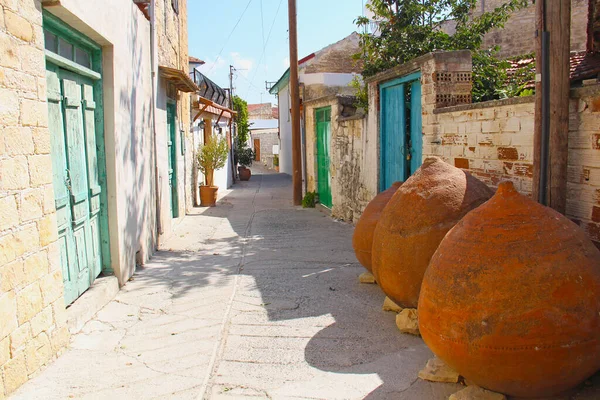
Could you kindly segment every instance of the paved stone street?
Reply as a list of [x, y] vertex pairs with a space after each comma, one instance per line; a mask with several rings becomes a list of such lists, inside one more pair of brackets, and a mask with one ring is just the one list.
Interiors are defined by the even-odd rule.
[[394, 315], [380, 311], [384, 296], [376, 285], [359, 285], [357, 278], [363, 270], [356, 261], [351, 246], [352, 226], [331, 220], [318, 210], [295, 208], [290, 205], [291, 181], [285, 174], [254, 175], [250, 182], [237, 184], [233, 190], [224, 192], [218, 207], [199, 210], [186, 218], [162, 249], [72, 341], [70, 349], [38, 376], [23, 386], [11, 399], [231, 399], [235, 398], [312, 399], [444, 399], [461, 387], [453, 384], [432, 384], [416, 378], [431, 354], [420, 338], [399, 333], [395, 327]]
[[444, 399], [457, 389], [454, 385], [426, 383], [415, 378], [431, 354], [419, 338], [400, 334], [395, 327], [394, 315], [380, 311], [384, 296], [376, 285], [360, 285], [356, 279], [363, 270], [355, 259], [351, 245], [352, 226], [332, 220], [317, 210], [291, 207], [291, 180], [284, 174], [253, 175], [251, 181], [235, 185], [233, 190], [224, 192], [218, 207], [199, 210], [185, 219], [162, 249], [79, 334], [73, 337], [70, 349], [38, 376], [23, 386], [11, 399], [163, 399], [238, 398], [243, 397], [344, 399], [375, 398], [413, 399], [419, 398]]

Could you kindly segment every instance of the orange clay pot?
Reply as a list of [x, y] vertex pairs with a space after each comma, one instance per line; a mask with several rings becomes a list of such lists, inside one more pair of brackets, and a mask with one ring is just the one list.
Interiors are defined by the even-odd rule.
[[416, 308], [423, 276], [431, 258], [444, 236], [466, 213], [480, 205], [494, 194], [486, 185], [469, 174], [434, 157], [429, 157], [424, 162], [420, 169], [399, 188], [383, 212], [375, 230], [372, 251], [373, 273], [377, 282], [386, 295], [397, 304], [403, 307]]
[[600, 252], [576, 225], [560, 214], [517, 193], [511, 182], [504, 182], [490, 201], [470, 213], [445, 237], [431, 261], [423, 282], [418, 308], [420, 333], [433, 352], [467, 379], [487, 389], [519, 397], [537, 397], [553, 395], [574, 387], [600, 368]]
[[355, 253], [358, 260], [368, 271], [372, 271], [372, 251], [373, 237], [376, 226], [384, 209], [390, 200], [402, 183], [403, 182], [394, 182], [391, 187], [375, 196], [372, 201], [368, 204], [360, 218], [355, 228], [352, 242]]

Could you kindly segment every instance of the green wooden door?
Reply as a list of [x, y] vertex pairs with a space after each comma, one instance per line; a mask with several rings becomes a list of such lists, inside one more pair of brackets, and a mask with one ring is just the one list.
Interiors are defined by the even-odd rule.
[[179, 215], [178, 196], [177, 173], [177, 166], [176, 159], [177, 161], [176, 140], [176, 105], [172, 103], [167, 103], [167, 128], [168, 160], [168, 165], [170, 205], [172, 217], [176, 219]]
[[102, 270], [102, 251], [100, 225], [101, 194], [102, 190], [99, 181], [98, 159], [96, 139], [94, 88], [92, 80], [47, 62], [47, 75], [49, 122], [53, 168], [53, 182], [57, 215], [57, 222], [65, 291], [65, 300], [68, 305], [87, 290]]
[[332, 207], [331, 180], [330, 167], [330, 155], [331, 133], [331, 107], [316, 109], [317, 154], [318, 186], [319, 201], [322, 205], [329, 208]]

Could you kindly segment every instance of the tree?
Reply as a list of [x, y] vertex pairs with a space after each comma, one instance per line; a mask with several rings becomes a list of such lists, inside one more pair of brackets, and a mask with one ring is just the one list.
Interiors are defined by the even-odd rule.
[[233, 109], [238, 113], [235, 117], [235, 122], [237, 125], [237, 134], [238, 146], [244, 147], [248, 140], [249, 128], [248, 115], [248, 111], [247, 102], [239, 97], [240, 96], [235, 95], [232, 99], [233, 103]]
[[[489, 70], [481, 67], [477, 63], [490, 64], [489, 57], [494, 57], [495, 53], [489, 49], [481, 49], [484, 35], [494, 28], [501, 28], [508, 19], [512, 12], [528, 5], [529, 0], [511, 0], [493, 10], [477, 15], [473, 13], [477, 0], [371, 0], [367, 6], [375, 15], [372, 20], [366, 17], [360, 17], [355, 21], [359, 27], [366, 28], [373, 24], [377, 25], [377, 35], [363, 30], [361, 37], [361, 52], [355, 57], [363, 61], [363, 76], [368, 77], [435, 50], [458, 50], [467, 49], [473, 52], [474, 70]], [[445, 28], [455, 23], [455, 33], [449, 34]], [[485, 87], [488, 83], [473, 82], [476, 87]]]

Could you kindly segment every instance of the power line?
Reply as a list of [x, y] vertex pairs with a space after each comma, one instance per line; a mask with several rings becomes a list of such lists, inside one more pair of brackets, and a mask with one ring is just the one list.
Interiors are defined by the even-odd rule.
[[260, 66], [263, 58], [266, 52], [267, 43], [269, 42], [272, 32], [272, 31], [277, 20], [277, 17], [283, 0], [280, 0], [276, 13], [270, 28], [267, 38], [266, 42], [264, 42], [263, 51], [259, 60], [257, 67], [250, 83], [253, 84], [255, 77], [256, 79], [256, 75], [258, 72], [258, 66]]
[[249, 0], [244, 10], [235, 25], [232, 29], [227, 38], [224, 44], [210, 69], [207, 73], [207, 74], [211, 72], [213, 70], [217, 63], [224, 49], [235, 30], [241, 21], [253, 0]]

